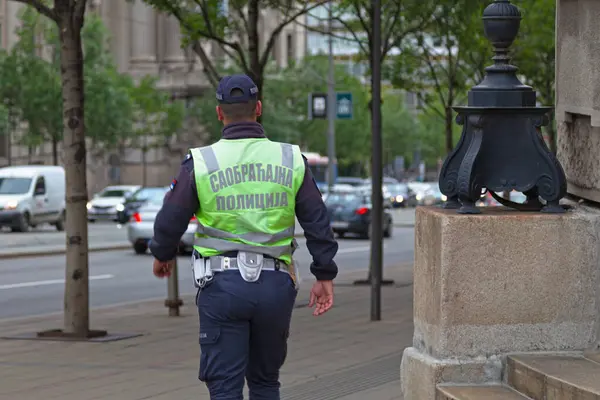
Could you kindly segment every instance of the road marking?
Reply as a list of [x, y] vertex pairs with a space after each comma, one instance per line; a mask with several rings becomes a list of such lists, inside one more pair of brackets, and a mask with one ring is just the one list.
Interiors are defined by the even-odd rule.
[[[58, 284], [64, 284], [66, 280], [62, 279], [58, 279], [54, 280], [50, 280], [29, 282], [18, 283], [12, 284], [0, 285], [0, 290], [7, 289], [30, 287], [49, 285]], [[89, 276], [89, 281], [98, 280], [104, 280], [114, 278], [114, 275], [106, 274], [104, 275]]]

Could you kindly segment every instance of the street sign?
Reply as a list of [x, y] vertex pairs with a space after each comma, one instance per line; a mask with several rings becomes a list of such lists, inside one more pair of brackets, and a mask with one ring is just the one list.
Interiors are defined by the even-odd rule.
[[352, 93], [348, 92], [337, 92], [336, 95], [336, 119], [353, 119], [353, 110]]
[[308, 120], [317, 119], [327, 119], [327, 94], [323, 93], [310, 93], [308, 97], [309, 102], [308, 107]]

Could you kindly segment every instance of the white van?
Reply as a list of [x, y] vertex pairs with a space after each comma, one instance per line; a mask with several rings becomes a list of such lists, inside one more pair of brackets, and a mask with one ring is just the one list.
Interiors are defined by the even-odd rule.
[[59, 166], [12, 166], [10, 167], [0, 168], [0, 226], [9, 226], [13, 232], [24, 232], [37, 225], [44, 223], [49, 223], [53, 225], [60, 231], [64, 231], [65, 217], [65, 170]]

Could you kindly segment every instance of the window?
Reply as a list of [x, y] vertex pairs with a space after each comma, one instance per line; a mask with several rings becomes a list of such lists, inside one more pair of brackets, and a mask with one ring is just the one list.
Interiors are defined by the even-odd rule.
[[114, 190], [110, 189], [112, 190], [106, 190], [99, 194], [98, 197], [104, 198], [117, 197], [125, 197], [127, 193], [126, 191], [122, 190]]
[[21, 194], [25, 194], [29, 192], [32, 180], [33, 179], [27, 178], [0, 177], [0, 194], [7, 195]]
[[143, 188], [134, 193], [131, 198], [131, 201], [148, 201], [152, 202], [154, 199], [158, 199], [163, 200], [164, 196], [168, 190], [168, 188], [164, 188], [160, 187], [161, 188]]
[[34, 195], [37, 196], [41, 195], [45, 195], [46, 193], [45, 181], [43, 177], [39, 177], [36, 182], [34, 191]]

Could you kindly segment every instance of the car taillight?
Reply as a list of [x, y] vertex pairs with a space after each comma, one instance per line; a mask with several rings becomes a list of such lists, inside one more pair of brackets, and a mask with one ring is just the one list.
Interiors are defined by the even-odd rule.
[[138, 223], [142, 221], [141, 218], [140, 214], [136, 212], [136, 213], [133, 214], [130, 219], [130, 222], [138, 222]]
[[363, 207], [358, 209], [354, 212], [358, 215], [363, 215], [369, 212], [368, 208], [364, 207]]
[[194, 214], [190, 220], [190, 222], [196, 222], [197, 220], [196, 216]]

